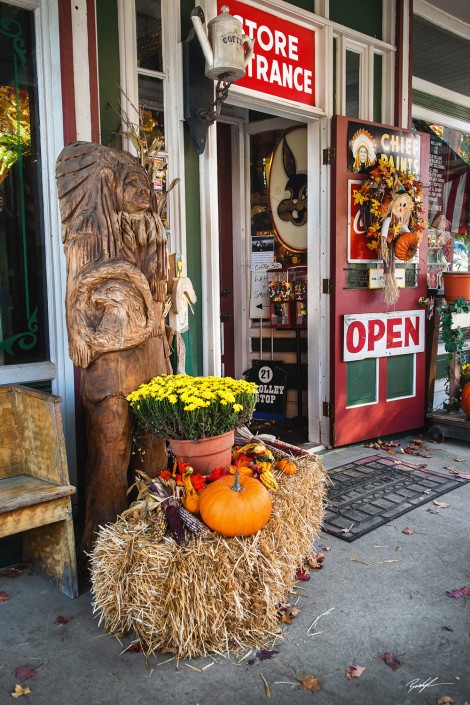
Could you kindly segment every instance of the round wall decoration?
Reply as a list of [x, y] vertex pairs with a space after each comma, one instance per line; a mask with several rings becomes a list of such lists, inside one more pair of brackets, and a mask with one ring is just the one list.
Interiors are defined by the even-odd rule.
[[307, 218], [308, 210], [307, 187], [307, 126], [302, 126], [285, 131], [273, 150], [269, 179], [269, 200], [273, 223], [276, 234], [282, 245], [293, 251], [303, 251], [307, 249]]

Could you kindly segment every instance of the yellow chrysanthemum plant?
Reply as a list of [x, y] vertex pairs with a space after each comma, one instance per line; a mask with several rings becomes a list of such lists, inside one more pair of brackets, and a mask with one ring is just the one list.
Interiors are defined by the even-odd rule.
[[199, 440], [225, 433], [251, 421], [256, 402], [257, 384], [244, 380], [236, 380], [230, 377], [195, 377], [183, 374], [157, 376], [127, 396], [133, 412], [142, 427], [157, 437], [180, 440]]

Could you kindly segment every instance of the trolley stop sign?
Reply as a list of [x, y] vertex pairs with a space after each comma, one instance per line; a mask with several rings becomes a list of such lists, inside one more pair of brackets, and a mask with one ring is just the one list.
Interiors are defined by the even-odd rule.
[[344, 315], [343, 361], [349, 361], [423, 352], [425, 348], [425, 310], [407, 311], [383, 313]]
[[274, 362], [266, 362], [262, 360], [254, 361], [253, 367], [246, 371], [244, 375], [248, 381], [256, 383], [258, 387], [257, 401], [253, 417], [264, 419], [284, 419], [286, 413], [287, 391], [287, 371]]

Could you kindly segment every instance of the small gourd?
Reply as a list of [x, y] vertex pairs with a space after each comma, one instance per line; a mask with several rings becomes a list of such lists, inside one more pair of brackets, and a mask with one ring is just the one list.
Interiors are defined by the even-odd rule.
[[279, 471], [289, 475], [297, 473], [297, 467], [295, 463], [291, 460], [287, 458], [282, 458], [284, 459], [279, 460], [277, 467]]
[[191, 466], [186, 466], [183, 471], [182, 481], [185, 489], [185, 493], [181, 500], [184, 507], [190, 512], [194, 514], [199, 512], [199, 509], [201, 493], [197, 492], [192, 485], [191, 476], [193, 469]]
[[464, 387], [462, 391], [461, 398], [461, 407], [465, 414], [470, 417], [470, 381]]
[[237, 469], [234, 477], [230, 475], [220, 478], [206, 487], [201, 494], [200, 503], [200, 511], [203, 521], [213, 530], [218, 532], [227, 537], [242, 536], [249, 536], [254, 534], [265, 526], [270, 519], [272, 506], [270, 494], [263, 484], [254, 478], [239, 474]]
[[419, 241], [419, 237], [415, 233], [409, 232], [405, 232], [397, 238], [394, 249], [396, 258], [402, 261], [410, 261], [416, 254]]

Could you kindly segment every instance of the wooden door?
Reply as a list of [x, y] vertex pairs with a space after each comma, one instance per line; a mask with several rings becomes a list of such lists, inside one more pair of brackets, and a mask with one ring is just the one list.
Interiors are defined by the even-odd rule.
[[234, 333], [234, 321], [233, 288], [234, 284], [233, 273], [233, 222], [232, 199], [232, 166], [231, 125], [217, 122], [218, 196], [219, 224], [219, 251], [220, 283], [219, 292], [213, 293], [220, 296], [221, 354], [222, 371], [224, 376], [234, 376], [235, 372], [234, 353], [235, 338]]
[[375, 146], [376, 164], [395, 165], [400, 172], [418, 167], [423, 185], [424, 218], [426, 218], [429, 151], [429, 137], [423, 134], [343, 117], [333, 119], [333, 143], [336, 149], [336, 157], [332, 167], [331, 318], [331, 445], [335, 447], [420, 427], [424, 424], [425, 406], [425, 392], [424, 307], [419, 304], [420, 297], [426, 298], [427, 231], [423, 234], [416, 263], [405, 265], [405, 288], [401, 288], [398, 302], [393, 306], [385, 306], [383, 289], [369, 289], [370, 270], [381, 269], [381, 260], [367, 247], [366, 228], [354, 199], [354, 190], [359, 189], [373, 166], [353, 164], [354, 153], [358, 156], [358, 136], [362, 131], [369, 146]]

